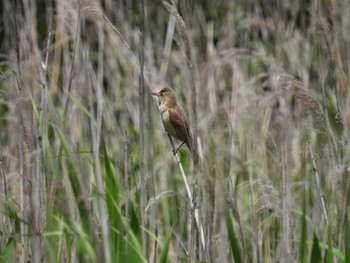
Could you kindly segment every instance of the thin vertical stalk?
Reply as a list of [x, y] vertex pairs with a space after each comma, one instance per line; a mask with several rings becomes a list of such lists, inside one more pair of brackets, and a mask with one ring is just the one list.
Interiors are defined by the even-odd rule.
[[99, 157], [98, 151], [94, 151], [94, 161], [96, 166], [95, 171], [96, 177], [95, 175], [97, 186], [99, 193], [98, 197], [99, 209], [101, 224], [102, 234], [104, 255], [104, 259], [106, 263], [110, 263], [112, 262], [109, 238], [108, 217], [107, 209], [106, 204], [106, 200], [104, 199], [104, 195], [103, 193], [105, 192], [103, 179], [101, 175], [100, 160], [99, 162], [98, 155]]
[[[125, 191], [125, 216], [126, 218], [130, 218], [129, 213], [130, 215], [129, 209], [130, 211], [129, 205], [130, 207], [130, 179], [128, 173], [128, 134], [126, 130], [125, 134], [124, 153], [124, 173]], [[128, 247], [128, 235], [126, 235], [126, 244]]]
[[[24, 155], [23, 151], [24, 145], [23, 137], [21, 136], [20, 135], [19, 142], [19, 163], [20, 169], [19, 167], [20, 183], [20, 215], [22, 219], [26, 219], [27, 218], [26, 203], [26, 198], [25, 191], [26, 187], [25, 182], [26, 181], [24, 177], [25, 175]], [[21, 248], [22, 250], [20, 263], [21, 261], [22, 263], [26, 262], [26, 256], [27, 250], [26, 235], [27, 227], [26, 225], [22, 220], [20, 226]]]
[[285, 161], [285, 145], [283, 144], [281, 148], [281, 166], [282, 172], [281, 170], [282, 180], [282, 220], [281, 243], [282, 247], [281, 262], [289, 262], [291, 259], [291, 242], [290, 244], [291, 236], [291, 230], [290, 226], [291, 222], [290, 213], [291, 206], [290, 204], [291, 200], [290, 193], [290, 186], [291, 184], [289, 176], [286, 174]]
[[328, 216], [324, 199], [322, 190], [321, 188], [320, 179], [318, 171], [316, 167], [316, 165], [313, 152], [310, 141], [308, 141], [310, 154], [311, 159], [312, 163], [312, 167], [315, 174], [316, 183], [319, 195], [319, 197], [323, 212], [325, 221], [326, 221], [326, 225], [328, 226]]
[[[0, 142], [0, 172], [2, 179], [0, 183], [0, 190], [3, 194], [4, 195], [3, 198], [5, 201], [4, 208], [2, 207], [0, 207], [1, 210], [7, 211], [8, 215], [10, 212], [9, 208], [10, 209], [8, 200], [7, 185], [6, 175], [5, 174], [3, 160], [3, 149], [1, 141]], [[9, 220], [9, 225], [8, 223], [10, 234], [12, 230], [12, 228]], [[3, 223], [1, 219], [0, 224], [1, 226]], [[2, 200], [2, 197], [1, 198]]]
[[[157, 221], [158, 223], [158, 211], [157, 206], [153, 206], [151, 211], [151, 215], [148, 221], [149, 221], [149, 229], [153, 232], [155, 237], [153, 241], [149, 242], [152, 243], [151, 250], [150, 248], [151, 253], [149, 258], [149, 262], [153, 262], [154, 263], [160, 260], [160, 259], [157, 260], [158, 235], [159, 231]], [[156, 182], [154, 170], [154, 160], [153, 155], [154, 157], [153, 151], [152, 154], [148, 154], [147, 158], [147, 162], [151, 168], [150, 172], [151, 174], [151, 185], [150, 190], [154, 198], [156, 195]], [[146, 97], [146, 104], [148, 107], [147, 115], [148, 113], [148, 119], [147, 117], [148, 123], [145, 125], [148, 127], [154, 127], [153, 113], [151, 109], [151, 107], [149, 107], [151, 97]], [[154, 145], [154, 136], [151, 135], [151, 133], [154, 133], [154, 129], [151, 129], [148, 133], [147, 141], [149, 145]], [[152, 149], [150, 146], [150, 150], [152, 151]]]
[[100, 162], [99, 157], [99, 153], [102, 121], [103, 103], [102, 87], [103, 83], [103, 67], [104, 63], [103, 58], [103, 52], [105, 44], [102, 22], [98, 21], [98, 33], [99, 37], [98, 46], [98, 71], [96, 85], [96, 92], [95, 90], [97, 103], [96, 116], [96, 120], [97, 126], [92, 125], [94, 130], [95, 130], [94, 135], [95, 134], [93, 149], [95, 166], [96, 166], [95, 174], [99, 193], [98, 198], [99, 206], [99, 210], [101, 221], [103, 244], [104, 259], [106, 263], [112, 263], [111, 252], [111, 248], [109, 236], [108, 219], [108, 215], [106, 201], [103, 194], [106, 190], [104, 186], [105, 185], [104, 178], [102, 175]]
[[[75, 30], [76, 34], [74, 44], [74, 46], [70, 71], [69, 78], [69, 82], [67, 92], [67, 98], [65, 102], [63, 120], [63, 121], [65, 124], [67, 120], [66, 119], [68, 111], [68, 106], [70, 101], [70, 97], [69, 93], [71, 92], [72, 88], [73, 79], [73, 75], [76, 58], [78, 44], [80, 33], [80, 25], [81, 21], [80, 12], [80, 1], [77, 2], [79, 2], [78, 15], [77, 13], [78, 19], [77, 17], [76, 32]], [[60, 149], [62, 148], [60, 147], [59, 147]]]
[[195, 222], [197, 227], [200, 234], [200, 238], [203, 250], [204, 252], [206, 249], [206, 244], [203, 226], [202, 227], [202, 222], [199, 217], [199, 209], [194, 206], [194, 203], [193, 196], [190, 189], [184, 170], [179, 157], [176, 151], [176, 148], [172, 138], [170, 134], [168, 134], [169, 139], [172, 147], [173, 152], [179, 166], [180, 171], [184, 182], [187, 195], [189, 197], [191, 209], [194, 214]]
[[11, 218], [6, 215], [10, 215], [11, 212], [9, 203], [7, 185], [7, 181], [4, 168], [4, 163], [3, 148], [1, 140], [0, 143], [0, 192], [1, 190], [0, 200], [3, 200], [3, 202], [0, 202], [0, 207], [1, 211], [5, 211], [0, 214], [0, 229], [2, 229], [2, 234], [0, 237], [0, 246], [5, 248], [5, 244], [9, 241], [8, 236], [15, 232], [14, 231], [14, 230]]
[[[334, 156], [336, 159], [335, 150], [336, 150], [335, 147], [330, 131], [329, 120], [328, 114], [328, 110], [326, 106], [326, 101], [325, 82], [325, 77], [323, 73], [321, 77], [322, 89], [322, 104], [324, 115], [324, 119], [326, 129], [327, 139], [327, 143], [329, 154], [329, 159], [334, 162]], [[333, 167], [335, 166], [333, 163]]]
[[[186, 58], [187, 65], [189, 69], [190, 79], [191, 99], [192, 113], [193, 143], [192, 147], [194, 156], [198, 156], [198, 148], [197, 144], [198, 128], [197, 105], [196, 83], [196, 79], [191, 49], [190, 40], [187, 33], [185, 23], [183, 19], [177, 10], [173, 2], [169, 2], [163, 1], [163, 4], [168, 11], [175, 17], [176, 21], [177, 28], [179, 32], [182, 42]], [[191, 197], [192, 206], [196, 214], [199, 216], [202, 213], [198, 207], [198, 200], [197, 195], [201, 195], [198, 180], [198, 176], [200, 173], [198, 163], [198, 158], [194, 158], [194, 165], [193, 174], [194, 178], [193, 183], [193, 198]], [[204, 231], [200, 233], [203, 251], [206, 259], [209, 260], [208, 250], [206, 250], [204, 235]], [[203, 226], [198, 224], [198, 229], [203, 230]], [[199, 218], [197, 222], [199, 223]]]
[[[27, 220], [27, 206], [26, 202], [27, 180], [28, 172], [24, 150], [25, 146], [25, 138], [26, 130], [23, 119], [23, 104], [20, 98], [16, 98], [16, 107], [18, 111], [19, 119], [20, 132], [18, 145], [19, 147], [19, 164], [20, 186], [20, 216], [23, 220]], [[22, 94], [22, 88], [20, 82], [20, 62], [19, 35], [17, 21], [17, 1], [13, 0], [12, 3], [12, 13], [14, 24], [14, 30], [15, 32], [14, 36], [15, 49], [16, 57], [15, 68], [13, 69], [16, 80], [16, 84], [18, 97]], [[21, 248], [22, 252], [21, 255], [20, 262], [24, 263], [26, 261], [28, 250], [28, 239], [26, 238], [27, 234], [27, 225], [21, 220], [20, 228], [21, 244]]]
[[146, 255], [146, 251], [147, 247], [145, 227], [146, 227], [145, 211], [146, 197], [146, 182], [144, 168], [144, 147], [145, 143], [144, 128], [144, 84], [144, 62], [145, 34], [145, 17], [144, 4], [144, 0], [140, 0], [140, 12], [141, 22], [140, 26], [141, 40], [141, 45], [139, 57], [140, 63], [139, 89], [139, 115], [140, 137], [140, 166], [141, 188], [140, 213], [141, 217], [142, 237], [142, 246], [144, 255]]
[[[44, 113], [46, 106], [47, 80], [43, 70], [47, 66], [43, 64], [43, 59], [39, 50], [36, 35], [36, 5], [29, 1], [25, 0], [23, 4], [25, 19], [28, 30], [28, 37], [34, 52], [35, 57], [38, 63], [37, 71], [41, 84], [43, 87], [40, 108], [39, 125], [40, 129], [39, 136], [36, 135], [34, 112], [32, 105], [29, 111], [31, 123], [30, 124], [30, 131], [28, 140], [30, 157], [29, 158], [30, 162], [29, 167], [31, 184], [30, 185], [30, 216], [31, 226], [30, 230], [32, 235], [31, 239], [32, 247], [32, 256], [33, 262], [40, 262], [45, 253], [43, 240], [39, 234], [43, 230], [46, 210], [45, 201], [46, 189], [43, 166], [43, 148], [41, 139], [42, 137], [41, 131], [44, 129], [43, 120]], [[34, 89], [32, 88], [30, 92], [33, 100], [34, 100]], [[48, 11], [48, 19], [51, 21], [52, 13]], [[33, 80], [31, 87], [35, 87], [35, 81]], [[49, 27], [51, 27], [51, 23], [49, 21]], [[50, 40], [48, 38], [48, 46]]]
[[170, 53], [175, 29], [175, 17], [173, 16], [172, 15], [169, 19], [167, 31], [166, 36], [165, 44], [163, 50], [163, 59], [161, 63], [159, 75], [160, 75], [160, 81], [164, 81], [168, 67]]

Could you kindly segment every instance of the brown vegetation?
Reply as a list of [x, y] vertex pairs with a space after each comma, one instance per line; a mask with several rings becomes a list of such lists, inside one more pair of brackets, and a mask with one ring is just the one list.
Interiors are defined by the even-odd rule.
[[[343, 262], [350, 253], [348, 209], [350, 193], [349, 167], [350, 113], [349, 84], [350, 26], [348, 1], [228, 1], [154, 1], [4, 0], [1, 7], [0, 43], [0, 262], [122, 262], [126, 260], [157, 262], [205, 261], [210, 262], [264, 262], [306, 262], [323, 258], [325, 262]], [[189, 151], [181, 149], [179, 155], [193, 195], [189, 197], [160, 119], [157, 106], [150, 94], [166, 84], [173, 87], [181, 107], [189, 118], [200, 160], [198, 166], [193, 167]], [[194, 217], [198, 211], [205, 234], [204, 246]]]

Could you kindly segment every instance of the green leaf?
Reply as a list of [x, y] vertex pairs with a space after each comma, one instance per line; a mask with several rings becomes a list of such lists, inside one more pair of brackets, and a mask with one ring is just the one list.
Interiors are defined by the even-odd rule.
[[3, 251], [1, 252], [0, 257], [0, 261], [4, 263], [9, 263], [14, 261], [10, 260], [12, 259], [11, 255], [13, 254], [14, 246], [14, 242], [12, 238], [10, 238], [7, 243]]
[[300, 253], [300, 262], [304, 263], [305, 261], [306, 263], [306, 255], [307, 247], [306, 242], [307, 236], [307, 232], [306, 213], [306, 199], [305, 192], [304, 190], [303, 203], [302, 213], [301, 220], [302, 220], [301, 225], [302, 229], [301, 230], [301, 234]]
[[[90, 212], [85, 198], [81, 198], [85, 196], [85, 193], [78, 177], [78, 174], [74, 164], [71, 158], [66, 158], [66, 164], [67, 164], [69, 180], [72, 188], [81, 219], [83, 228], [86, 233], [90, 233], [90, 224], [89, 220], [90, 216]], [[59, 137], [60, 137], [62, 144], [63, 148], [63, 152], [68, 155], [70, 155], [71, 154], [70, 145], [64, 134], [58, 129], [57, 129]]]
[[332, 263], [333, 261], [333, 255], [332, 238], [332, 229], [330, 224], [328, 227], [328, 237], [327, 244], [328, 246], [326, 250], [325, 251], [324, 259], [324, 263]]
[[231, 217], [229, 209], [227, 209], [226, 212], [226, 219], [228, 234], [229, 239], [232, 252], [234, 260], [235, 263], [241, 263], [241, 257], [239, 247], [236, 236], [234, 231], [233, 222], [232, 218]]
[[92, 243], [88, 232], [85, 232], [85, 229], [78, 223], [72, 223], [74, 229], [77, 236], [77, 249], [78, 255], [80, 258], [79, 262], [96, 262], [96, 255], [95, 248]]
[[132, 202], [131, 205], [131, 211], [130, 217], [131, 215], [130, 225], [131, 229], [135, 235], [139, 240], [140, 244], [141, 242], [141, 232], [140, 223], [138, 217], [138, 215], [137, 206], [135, 202]]
[[95, 119], [90, 117], [92, 116], [91, 115], [89, 111], [78, 98], [75, 97], [72, 93], [68, 92], [67, 92], [69, 96], [83, 113], [93, 121], [93, 123], [97, 129], [99, 127]]
[[118, 251], [124, 252], [125, 248], [125, 243], [123, 240], [123, 235], [119, 233], [124, 233], [124, 229], [123, 225], [121, 221], [121, 213], [118, 212], [119, 206], [119, 191], [118, 187], [115, 173], [109, 157], [107, 151], [104, 141], [103, 139], [101, 144], [102, 144], [104, 155], [105, 185], [106, 189], [105, 194], [106, 201], [108, 213], [109, 218], [108, 219], [110, 225], [112, 229], [109, 234], [111, 248], [112, 258], [117, 258]]
[[131, 220], [132, 227], [130, 227], [119, 206], [119, 190], [116, 175], [107, 152], [105, 145], [102, 140], [102, 146], [104, 150], [104, 163], [105, 173], [106, 193], [105, 193], [109, 218], [110, 230], [110, 241], [113, 262], [148, 262], [143, 256], [142, 245], [139, 236], [140, 231], [139, 226], [135, 226], [135, 224], [139, 225], [138, 222], [136, 213], [133, 205], [130, 213], [134, 213]]
[[[341, 262], [345, 261], [345, 255], [336, 247], [332, 246], [331, 249], [333, 255], [337, 257], [340, 261]], [[329, 249], [328, 244], [322, 243], [323, 242], [318, 242], [319, 249], [320, 248], [321, 248], [325, 250]], [[306, 241], [307, 245], [311, 246], [315, 243], [313, 241], [309, 240]], [[299, 240], [293, 240], [293, 242], [301, 243], [301, 241]], [[333, 262], [332, 260], [331, 262]]]
[[312, 245], [311, 259], [310, 263], [317, 263], [322, 262], [322, 259], [321, 252], [318, 239], [315, 233], [314, 232], [313, 247]]
[[350, 245], [349, 234], [349, 230], [347, 221], [346, 219], [346, 223], [344, 235], [344, 241], [345, 257], [345, 261], [346, 263], [350, 263]]
[[172, 232], [171, 230], [163, 246], [160, 257], [159, 262], [160, 263], [165, 263], [169, 262], [168, 254], [170, 241], [171, 241], [172, 233]]

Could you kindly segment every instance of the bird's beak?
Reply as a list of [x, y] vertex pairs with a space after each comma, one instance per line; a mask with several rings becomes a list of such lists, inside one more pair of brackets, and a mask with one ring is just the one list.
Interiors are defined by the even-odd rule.
[[158, 97], [159, 96], [159, 92], [152, 92], [151, 95], [153, 96], [157, 96]]

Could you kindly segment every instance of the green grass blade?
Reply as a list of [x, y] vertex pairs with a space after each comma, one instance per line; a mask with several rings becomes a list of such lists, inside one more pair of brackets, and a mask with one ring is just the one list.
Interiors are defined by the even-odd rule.
[[112, 257], [112, 262], [148, 262], [143, 256], [140, 233], [140, 228], [137, 216], [136, 205], [132, 205], [130, 225], [122, 213], [119, 203], [119, 189], [116, 175], [104, 144], [102, 143], [104, 151], [104, 165], [105, 171], [106, 193], [105, 192], [109, 218], [109, 222], [111, 229], [110, 234]]
[[228, 234], [229, 239], [232, 252], [234, 260], [235, 263], [241, 263], [241, 257], [239, 247], [236, 236], [234, 230], [233, 221], [230, 215], [230, 212], [228, 208], [226, 211], [226, 219]]
[[4, 263], [9, 263], [14, 261], [10, 260], [12, 259], [12, 255], [14, 250], [14, 240], [11, 238], [10, 238], [7, 243], [4, 249], [3, 250], [0, 255], [0, 261]]
[[318, 239], [315, 233], [314, 232], [313, 247], [312, 245], [311, 258], [311, 263], [317, 263], [322, 262], [322, 259], [321, 252]]
[[89, 110], [85, 107], [83, 103], [70, 92], [67, 92], [67, 93], [69, 96], [77, 106], [88, 118], [92, 120], [94, 125], [96, 126], [94, 127], [98, 127], [98, 125], [95, 119], [96, 118], [91, 118], [91, 114]]
[[125, 248], [123, 238], [123, 236], [119, 234], [125, 232], [121, 219], [121, 215], [118, 210], [119, 204], [119, 191], [116, 178], [116, 175], [107, 152], [107, 150], [104, 141], [102, 141], [102, 144], [104, 156], [105, 183], [106, 190], [105, 195], [108, 213], [108, 220], [110, 225], [113, 230], [109, 234], [111, 249], [112, 259], [117, 259], [120, 254], [118, 251], [124, 252]]
[[142, 242], [141, 233], [141, 227], [138, 216], [138, 208], [135, 202], [132, 202], [131, 205], [131, 210], [130, 217], [131, 217], [130, 221], [130, 225], [131, 229], [135, 235], [138, 239], [140, 243]]
[[303, 203], [302, 213], [301, 220], [301, 234], [300, 253], [300, 262], [304, 263], [305, 261], [306, 263], [306, 256], [307, 246], [306, 242], [307, 236], [307, 231], [306, 212], [306, 199], [305, 192], [304, 190]]
[[332, 238], [332, 229], [330, 224], [328, 227], [328, 232], [327, 249], [325, 251], [324, 259], [324, 263], [332, 263], [333, 261], [333, 255]]
[[[90, 233], [90, 223], [89, 219], [90, 215], [90, 212], [87, 206], [86, 199], [81, 197], [85, 196], [84, 193], [83, 189], [78, 177], [77, 171], [75, 167], [75, 166], [71, 160], [71, 158], [65, 158], [67, 166], [69, 180], [71, 185], [78, 209], [84, 230], [86, 233]], [[63, 151], [68, 157], [71, 153], [70, 149], [69, 144], [64, 135], [58, 128], [57, 130], [63, 147]]]
[[160, 257], [159, 262], [160, 263], [165, 263], [169, 262], [168, 254], [169, 250], [169, 246], [171, 239], [172, 235], [172, 231], [171, 230], [163, 246]]
[[94, 246], [93, 246], [89, 232], [85, 232], [85, 230], [81, 225], [77, 223], [73, 223], [72, 226], [77, 237], [77, 247], [78, 257], [80, 258], [79, 262], [92, 262], [90, 263], [96, 262], [96, 254]]
[[349, 233], [349, 229], [348, 224], [346, 219], [346, 224], [344, 236], [344, 246], [345, 252], [344, 250], [345, 256], [345, 263], [350, 263], [350, 246]]

